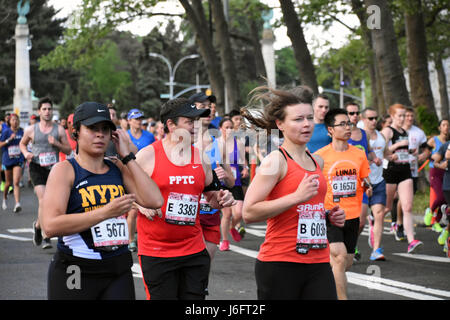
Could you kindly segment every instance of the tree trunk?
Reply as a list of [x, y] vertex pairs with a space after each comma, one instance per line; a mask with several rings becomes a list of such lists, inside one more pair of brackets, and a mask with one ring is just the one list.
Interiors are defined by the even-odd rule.
[[409, 78], [410, 89], [412, 104], [414, 108], [421, 106], [426, 107], [428, 113], [436, 115], [433, 96], [429, 79], [428, 64], [427, 43], [426, 39], [421, 0], [412, 0], [408, 2], [408, 7], [405, 13], [405, 26], [407, 43]]
[[264, 63], [264, 59], [262, 53], [262, 49], [260, 40], [261, 38], [256, 22], [252, 19], [250, 28], [251, 32], [253, 48], [254, 48], [255, 66], [256, 72], [255, 77], [259, 79], [262, 79], [262, 77], [266, 77], [266, 72]]
[[297, 66], [300, 76], [301, 84], [309, 86], [317, 95], [318, 91], [318, 86], [313, 63], [304, 35], [302, 27], [299, 20], [293, 4], [291, 0], [279, 0], [281, 7], [285, 24], [287, 28], [287, 34], [291, 41]]
[[378, 18], [380, 20], [380, 28], [373, 27], [371, 31], [373, 46], [379, 68], [384, 95], [385, 102], [389, 106], [396, 103], [400, 103], [407, 106], [411, 105], [400, 58], [394, 29], [392, 16], [388, 4], [386, 0], [364, 0], [366, 7], [374, 5], [380, 9], [380, 14]]
[[384, 99], [382, 96], [383, 91], [381, 86], [381, 82], [379, 78], [379, 72], [377, 71], [378, 65], [377, 67], [376, 57], [372, 47], [373, 43], [371, 33], [366, 24], [367, 17], [363, 2], [362, 0], [351, 0], [352, 10], [357, 16], [360, 22], [360, 26], [362, 31], [362, 36], [365, 44], [368, 50], [368, 53], [371, 57], [372, 62], [369, 66], [369, 73], [371, 84], [372, 106], [377, 109], [380, 116], [385, 112]]
[[223, 4], [221, 0], [211, 0], [210, 3], [212, 10], [212, 14], [216, 31], [216, 35], [217, 37], [216, 42], [219, 46], [222, 68], [224, 78], [226, 87], [226, 92], [229, 110], [225, 110], [227, 113], [238, 106], [239, 91], [237, 77], [233, 55], [228, 28], [228, 24], [225, 18]]
[[206, 20], [202, 4], [200, 0], [192, 0], [192, 6], [188, 0], [180, 0], [180, 2], [184, 8], [188, 19], [196, 33], [196, 41], [200, 53], [206, 66], [206, 70], [210, 81], [212, 91], [217, 99], [217, 108], [219, 113], [223, 115], [224, 105], [224, 81], [221, 71], [220, 73], [221, 67], [218, 58], [215, 52], [213, 44], [211, 40], [211, 36], [209, 32], [208, 24]]
[[447, 89], [447, 84], [445, 71], [443, 66], [442, 59], [440, 55], [436, 55], [434, 60], [435, 68], [436, 69], [439, 86], [440, 99], [441, 105], [441, 119], [450, 119], [449, 108], [449, 99]]

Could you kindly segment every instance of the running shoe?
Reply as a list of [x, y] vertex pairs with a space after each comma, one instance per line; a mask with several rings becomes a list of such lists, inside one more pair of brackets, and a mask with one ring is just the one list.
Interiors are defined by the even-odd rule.
[[128, 246], [129, 251], [134, 252], [138, 251], [137, 250], [137, 245], [136, 241], [131, 241]]
[[443, 204], [441, 207], [442, 217], [441, 221], [444, 225], [448, 225], [449, 221], [448, 220], [447, 208], [448, 208], [447, 204]]
[[376, 249], [378, 250], [373, 251], [370, 257], [370, 260], [373, 261], [385, 261], [385, 256], [383, 254], [383, 249], [381, 248]]
[[397, 226], [398, 225], [394, 222], [391, 223], [390, 232], [391, 234], [395, 234]]
[[405, 239], [404, 231], [403, 229], [403, 225], [397, 224], [396, 228], [395, 237], [396, 241], [404, 241]]
[[220, 242], [219, 250], [222, 251], [229, 251], [230, 249], [230, 244], [228, 240], [224, 240]]
[[0, 191], [3, 192], [4, 190], [5, 183], [3, 180], [0, 185]]
[[239, 242], [242, 240], [242, 236], [240, 234], [235, 228], [231, 228], [230, 231], [230, 233], [234, 241]]
[[354, 262], [357, 262], [361, 260], [361, 254], [356, 246], [355, 251], [354, 258]]
[[443, 229], [442, 228], [438, 222], [435, 222], [432, 226], [432, 228], [431, 229], [436, 232], [439, 233], [441, 233]]
[[441, 233], [438, 238], [438, 241], [439, 245], [445, 245], [446, 242], [448, 237], [449, 237], [449, 231], [446, 229], [444, 229]]
[[413, 240], [408, 246], [407, 252], [410, 253], [412, 253], [417, 252], [418, 248], [424, 244], [421, 241], [417, 240]]
[[43, 240], [42, 249], [48, 249], [52, 248], [51, 240], [48, 238], [44, 238]]
[[33, 224], [33, 233], [34, 231], [33, 239], [33, 243], [35, 246], [39, 246], [42, 242], [42, 236], [41, 229], [36, 227], [36, 221], [34, 221]]
[[239, 227], [238, 231], [242, 238], [244, 238], [244, 236], [246, 232], [245, 228], [242, 226], [240, 227]]
[[20, 203], [18, 203], [20, 202], [16, 203], [14, 208], [13, 211], [15, 213], [16, 213], [20, 212], [22, 208], [21, 207]]
[[431, 222], [433, 215], [431, 209], [432, 208], [428, 208], [425, 210], [424, 219], [424, 224], [427, 226], [431, 226]]
[[2, 209], [5, 210], [7, 209], [7, 206], [6, 199], [3, 199], [2, 204]]
[[368, 244], [370, 248], [373, 248], [374, 238], [373, 229], [374, 221], [374, 217], [371, 215], [368, 216], [369, 225], [369, 229]]

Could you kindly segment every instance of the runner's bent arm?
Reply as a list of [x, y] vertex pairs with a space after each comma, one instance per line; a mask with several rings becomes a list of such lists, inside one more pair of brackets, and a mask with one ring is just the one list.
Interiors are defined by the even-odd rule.
[[32, 153], [28, 151], [27, 146], [32, 139], [32, 133], [34, 129], [34, 125], [28, 127], [24, 130], [24, 134], [19, 144], [20, 149], [26, 160], [30, 160], [33, 158], [33, 154]]
[[305, 176], [296, 191], [280, 198], [272, 200], [265, 200], [275, 186], [284, 176], [287, 170], [287, 165], [281, 153], [277, 151], [274, 151], [264, 159], [258, 171], [248, 189], [244, 200], [243, 209], [243, 218], [246, 223], [251, 223], [263, 221], [276, 216], [281, 213], [287, 210], [293, 206], [306, 201], [317, 193], [314, 189], [311, 183], [317, 178], [317, 175]]
[[128, 212], [131, 208], [133, 203], [136, 199], [133, 194], [126, 194], [120, 197], [115, 198], [109, 203], [101, 208], [83, 213], [76, 213], [66, 214], [67, 206], [74, 179], [74, 169], [68, 161], [63, 161], [55, 165], [52, 169], [47, 180], [46, 189], [42, 204], [42, 210], [41, 225], [47, 237], [70, 235], [84, 231], [104, 220], [122, 215]]

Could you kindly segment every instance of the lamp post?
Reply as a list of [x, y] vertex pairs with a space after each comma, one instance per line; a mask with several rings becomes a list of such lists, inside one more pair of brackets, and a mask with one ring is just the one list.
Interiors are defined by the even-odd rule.
[[177, 69], [182, 62], [188, 59], [194, 59], [200, 57], [200, 55], [198, 54], [193, 54], [186, 56], [182, 58], [178, 61], [177, 62], [173, 68], [169, 60], [164, 56], [160, 54], [151, 52], [149, 54], [150, 57], [156, 57], [161, 59], [167, 64], [169, 71], [169, 83], [168, 81], [169, 89], [169, 99], [172, 99], [174, 95], [173, 89], [175, 82], [174, 83], [175, 75]]

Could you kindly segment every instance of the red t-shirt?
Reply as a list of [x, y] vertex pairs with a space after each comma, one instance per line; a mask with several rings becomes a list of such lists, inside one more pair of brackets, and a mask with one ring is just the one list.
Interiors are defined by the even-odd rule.
[[[304, 169], [286, 154], [283, 149], [280, 149], [286, 156], [288, 166], [286, 175], [274, 188], [265, 200], [272, 200], [280, 198], [294, 192], [297, 189], [306, 172], [309, 175], [318, 174], [319, 187], [318, 194], [309, 200], [292, 207], [286, 211], [272, 218], [268, 219], [267, 224], [267, 229], [264, 243], [261, 245], [258, 257], [259, 261], [277, 261], [301, 263], [324, 263], [329, 262], [329, 248], [326, 231], [324, 200], [327, 189], [326, 181], [319, 166], [315, 160], [316, 168], [313, 172]], [[316, 249], [310, 248], [306, 254], [302, 254], [297, 252], [298, 241], [304, 243], [315, 244], [319, 244], [324, 248]]]
[[194, 155], [198, 156], [198, 151], [195, 147], [191, 147], [192, 159], [190, 164], [183, 166], [174, 165], [168, 158], [163, 148], [162, 139], [152, 144], [155, 154], [155, 166], [151, 177], [158, 186], [165, 202], [161, 208], [162, 218], [155, 216], [153, 222], [139, 212], [137, 219], [138, 243], [138, 254], [153, 257], [175, 257], [195, 254], [205, 249], [199, 218], [199, 203], [205, 182], [205, 175], [202, 165], [194, 162]]

